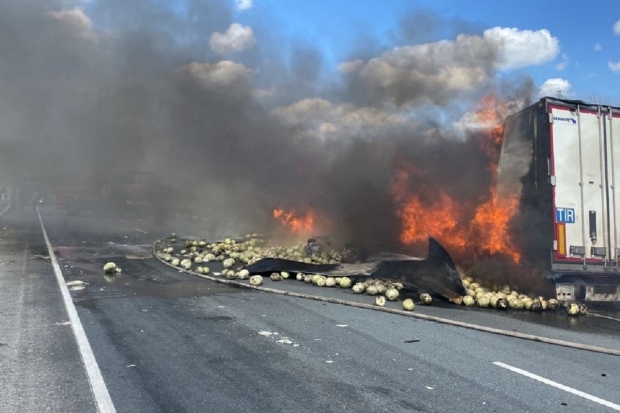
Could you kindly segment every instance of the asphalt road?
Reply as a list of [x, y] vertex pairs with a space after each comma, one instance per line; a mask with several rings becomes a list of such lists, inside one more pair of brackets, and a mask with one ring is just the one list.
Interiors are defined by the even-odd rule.
[[[85, 281], [85, 288], [69, 291], [116, 412], [585, 412], [604, 412], [620, 410], [620, 358], [506, 337], [357, 308], [233, 288], [195, 278], [164, 266], [151, 256], [150, 242], [171, 231], [219, 238], [208, 224], [175, 219], [159, 229], [147, 221], [66, 216], [60, 211], [42, 207], [41, 214], [65, 281]], [[49, 257], [36, 212], [31, 211], [12, 211], [0, 219], [0, 380], [0, 412], [97, 412], [96, 402]], [[446, 306], [417, 309], [430, 314], [618, 349], [620, 322], [589, 317], [571, 323], [566, 317], [482, 311]], [[123, 267], [121, 276], [103, 278], [101, 266], [111, 260]], [[289, 280], [290, 288], [306, 288]]]

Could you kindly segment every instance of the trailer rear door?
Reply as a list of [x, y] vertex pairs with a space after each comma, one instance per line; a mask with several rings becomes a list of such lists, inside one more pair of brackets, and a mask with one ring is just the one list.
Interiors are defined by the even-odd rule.
[[553, 210], [555, 227], [554, 248], [554, 264], [575, 264], [580, 270], [598, 271], [606, 267], [618, 267], [619, 223], [617, 210], [620, 206], [620, 199], [615, 188], [615, 182], [620, 180], [620, 173], [616, 171], [620, 166], [620, 115], [611, 110], [595, 106], [564, 105], [554, 103], [549, 106], [549, 113], [551, 144], [551, 155], [549, 159], [549, 168], [550, 178], [553, 189]]

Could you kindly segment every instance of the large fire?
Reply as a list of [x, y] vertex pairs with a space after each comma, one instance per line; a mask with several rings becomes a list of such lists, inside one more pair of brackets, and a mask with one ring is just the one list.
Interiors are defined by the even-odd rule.
[[517, 210], [518, 203], [516, 198], [508, 198], [500, 200], [492, 193], [490, 200], [478, 206], [471, 226], [472, 236], [474, 236], [479, 250], [492, 255], [501, 254], [508, 256], [516, 263], [520, 262], [521, 254], [511, 243], [508, 230], [510, 221]]
[[315, 230], [316, 218], [316, 214], [311, 208], [303, 212], [295, 211], [288, 211], [279, 208], [273, 210], [273, 217], [289, 229], [292, 234], [312, 234]]
[[397, 170], [392, 186], [392, 193], [396, 202], [400, 205], [397, 213], [402, 223], [401, 241], [405, 244], [414, 244], [427, 241], [428, 235], [432, 235], [442, 240], [451, 240], [450, 247], [465, 248], [466, 236], [459, 224], [459, 218], [460, 212], [458, 203], [456, 202], [440, 189], [426, 190], [424, 194], [412, 194], [407, 191], [410, 173], [404, 169]]
[[[499, 159], [503, 135], [503, 121], [507, 106], [491, 94], [482, 100], [479, 107], [470, 118], [481, 132], [479, 142], [480, 150], [487, 156], [491, 187], [485, 200], [475, 203], [453, 198], [447, 191], [427, 181], [425, 186], [420, 187], [419, 183], [426, 181], [424, 172], [412, 164], [402, 163], [393, 176], [390, 189], [397, 207], [396, 215], [400, 222], [400, 241], [407, 246], [426, 243], [429, 235], [435, 237], [456, 257], [467, 257], [474, 258], [486, 255], [504, 255], [516, 263], [520, 262], [521, 254], [511, 242], [509, 234], [509, 224], [518, 207], [517, 199], [498, 199], [493, 190], [497, 176]], [[297, 235], [316, 235], [317, 230], [326, 227], [324, 218], [319, 220], [316, 211], [310, 208], [302, 208], [293, 210], [273, 209], [273, 217], [291, 233]], [[412, 183], [417, 183], [415, 191], [411, 190]], [[317, 228], [318, 221], [324, 224]]]
[[[516, 199], [498, 199], [490, 187], [488, 200], [478, 205], [470, 205], [452, 198], [440, 188], [426, 189], [415, 193], [409, 192], [409, 182], [411, 178], [406, 165], [397, 171], [392, 182], [392, 194], [398, 206], [397, 213], [402, 225], [400, 239], [403, 244], [410, 245], [426, 241], [428, 235], [434, 236], [452, 253], [462, 256], [478, 256], [482, 254], [502, 254], [508, 256], [517, 264], [522, 256], [509, 239], [509, 222], [516, 212], [518, 204]], [[474, 119], [480, 124], [483, 131], [480, 146], [489, 159], [489, 169], [492, 175], [492, 186], [496, 180], [498, 162], [503, 134], [503, 121], [502, 110], [504, 106], [491, 95], [482, 100], [480, 108], [475, 113]]]

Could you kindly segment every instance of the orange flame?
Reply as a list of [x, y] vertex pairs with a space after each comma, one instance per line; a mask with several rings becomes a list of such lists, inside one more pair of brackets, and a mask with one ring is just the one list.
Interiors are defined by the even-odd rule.
[[[478, 240], [478, 249], [490, 254], [503, 254], [508, 256], [516, 263], [520, 262], [521, 254], [511, 243], [509, 235], [509, 223], [518, 210], [518, 201], [516, 197], [509, 197], [499, 200], [491, 189], [490, 199], [477, 207], [470, 231]], [[484, 133], [480, 142], [481, 149], [489, 156], [489, 169], [492, 174], [492, 186], [496, 183], [499, 160], [504, 131], [503, 119], [507, 110], [507, 104], [499, 101], [492, 93], [481, 100], [478, 110], [475, 113], [475, 118], [484, 125]]]
[[[509, 223], [517, 211], [518, 202], [516, 198], [498, 200], [491, 188], [489, 200], [478, 205], [468, 205], [453, 199], [440, 188], [425, 189], [423, 194], [414, 194], [409, 192], [409, 172], [402, 167], [396, 173], [392, 182], [392, 194], [398, 206], [397, 213], [402, 225], [400, 239], [403, 244], [410, 245], [426, 241], [428, 234], [436, 237], [451, 253], [462, 254], [471, 254], [475, 257], [481, 254], [503, 254], [509, 257], [516, 263], [520, 261], [521, 255], [511, 242], [509, 234]], [[503, 135], [502, 110], [505, 106], [497, 101], [492, 94], [482, 100], [480, 107], [473, 116], [484, 127], [480, 145], [481, 150], [489, 156], [489, 169], [492, 175], [492, 185], [496, 182], [497, 168]]]
[[288, 228], [294, 234], [307, 233], [311, 233], [315, 231], [315, 227], [316, 215], [314, 211], [310, 209], [303, 213], [292, 211], [286, 211], [283, 209], [278, 208], [273, 210], [273, 217]]
[[503, 254], [509, 256], [515, 263], [519, 263], [521, 258], [521, 254], [512, 244], [508, 233], [510, 220], [516, 212], [518, 207], [518, 202], [516, 198], [508, 198], [499, 200], [494, 194], [488, 201], [478, 206], [476, 210], [471, 229], [472, 235], [476, 236], [478, 244], [480, 250], [489, 254]]
[[480, 144], [481, 149], [489, 158], [489, 169], [493, 175], [493, 181], [495, 181], [503, 137], [504, 129], [503, 121], [507, 106], [505, 102], [499, 102], [495, 95], [490, 94], [482, 99], [474, 115], [474, 119], [484, 131]]
[[401, 168], [392, 183], [392, 193], [395, 200], [398, 204], [397, 209], [397, 215], [401, 222], [400, 241], [407, 246], [425, 242], [430, 235], [436, 238], [452, 253], [462, 253], [467, 246], [467, 229], [463, 224], [461, 205], [442, 190], [438, 188], [430, 189], [426, 188], [419, 193], [415, 194], [408, 192], [409, 180], [409, 174]]
[[400, 236], [401, 242], [405, 244], [414, 244], [427, 241], [428, 234], [443, 240], [449, 240], [449, 246], [453, 249], [461, 249], [465, 247], [465, 236], [459, 224], [459, 206], [456, 202], [440, 189], [429, 191], [423, 195], [428, 195], [424, 199], [419, 195], [408, 194], [406, 189], [409, 175], [405, 170], [401, 169], [397, 173], [392, 186], [392, 192], [395, 199], [400, 205], [396, 212], [402, 223], [402, 230]]
[[446, 194], [440, 191], [436, 200], [425, 210], [419, 198], [414, 196], [404, 206], [398, 213], [403, 223], [403, 230], [401, 234], [401, 241], [406, 244], [414, 244], [419, 242], [426, 241], [428, 235], [433, 235], [443, 240], [447, 239], [450, 240], [450, 246], [454, 249], [464, 249], [466, 242], [463, 231], [455, 215], [458, 210], [458, 204]]

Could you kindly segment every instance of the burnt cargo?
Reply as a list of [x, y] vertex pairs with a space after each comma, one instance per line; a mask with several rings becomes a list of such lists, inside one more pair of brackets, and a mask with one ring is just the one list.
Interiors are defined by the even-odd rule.
[[497, 193], [498, 198], [516, 197], [519, 203], [518, 212], [511, 222], [511, 237], [515, 245], [523, 254], [524, 265], [532, 265], [540, 269], [549, 278], [555, 280], [559, 299], [612, 300], [620, 300], [620, 238], [620, 198], [616, 186], [620, 179], [620, 108], [577, 101], [545, 97], [536, 103], [508, 117], [505, 123], [504, 136], [498, 168]]

